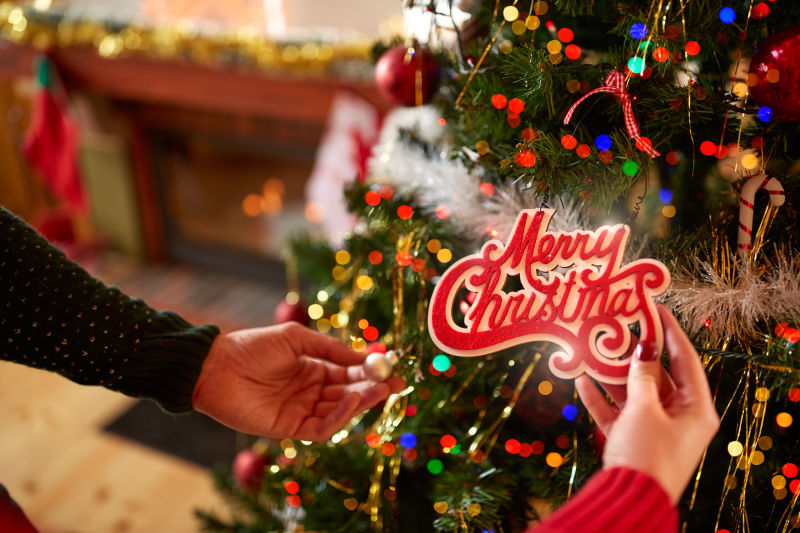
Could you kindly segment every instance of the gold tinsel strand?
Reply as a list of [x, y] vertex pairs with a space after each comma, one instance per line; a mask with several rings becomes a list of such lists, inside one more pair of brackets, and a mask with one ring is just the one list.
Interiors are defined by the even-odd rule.
[[168, 27], [145, 28], [132, 25], [118, 30], [98, 21], [57, 19], [50, 14], [46, 18], [35, 9], [25, 6], [18, 6], [11, 2], [0, 2], [0, 36], [19, 45], [29, 45], [41, 50], [56, 48], [93, 47], [101, 57], [112, 58], [144, 55], [184, 61], [188, 60], [203, 64], [232, 64], [265, 70], [276, 70], [305, 76], [326, 74], [338, 64], [348, 62], [368, 64], [371, 59], [371, 43], [366, 41], [330, 44], [311, 42], [292, 44], [277, 42], [251, 31], [243, 30], [205, 36], [192, 26], [179, 24]]
[[488, 441], [485, 450], [482, 450], [485, 457], [488, 457], [500, 433], [505, 422], [510, 416], [517, 402], [522, 390], [526, 384], [536, 365], [542, 357], [541, 353], [537, 352], [523, 373], [514, 389], [508, 403], [503, 409], [500, 415], [486, 431], [483, 438], [476, 438], [470, 446], [470, 456], [480, 449], [481, 446]]
[[[502, 18], [500, 23], [497, 29], [470, 73], [464, 86], [455, 101], [454, 106], [456, 109], [460, 109], [460, 103], [474, 77], [478, 71], [486, 57], [496, 41], [506, 22], [505, 18]], [[492, 19], [495, 20], [499, 9], [500, 0], [496, 0], [496, 2]], [[518, 0], [514, 0], [512, 6], [516, 6]]]

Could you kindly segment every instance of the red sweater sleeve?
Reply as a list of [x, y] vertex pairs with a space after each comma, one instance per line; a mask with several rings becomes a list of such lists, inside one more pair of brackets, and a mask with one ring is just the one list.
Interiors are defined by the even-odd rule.
[[676, 533], [678, 529], [678, 511], [670, 502], [668, 496], [659, 483], [648, 475], [632, 469], [619, 467], [597, 472], [576, 495], [540, 524], [526, 531], [526, 533], [639, 533]]

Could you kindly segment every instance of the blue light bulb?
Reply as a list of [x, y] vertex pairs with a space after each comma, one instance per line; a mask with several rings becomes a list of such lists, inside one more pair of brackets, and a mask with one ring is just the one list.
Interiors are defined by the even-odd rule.
[[636, 23], [631, 26], [629, 31], [631, 36], [635, 39], [643, 39], [647, 35], [648, 31], [646, 26], [642, 23]]
[[603, 134], [598, 136], [595, 140], [595, 144], [597, 148], [601, 151], [609, 150], [612, 146], [612, 139], [607, 135]]
[[719, 18], [723, 23], [728, 24], [733, 23], [736, 18], [736, 14], [735, 10], [730, 7], [722, 7], [719, 12]]

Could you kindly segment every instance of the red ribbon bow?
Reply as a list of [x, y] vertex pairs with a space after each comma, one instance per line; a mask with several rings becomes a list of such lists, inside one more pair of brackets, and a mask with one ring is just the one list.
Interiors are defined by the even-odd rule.
[[564, 121], [565, 125], [569, 123], [578, 105], [591, 95], [597, 93], [609, 93], [613, 94], [619, 98], [622, 105], [626, 128], [629, 135], [636, 143], [637, 148], [649, 153], [653, 157], [657, 157], [662, 154], [653, 148], [650, 140], [640, 135], [639, 129], [634, 115], [630, 96], [625, 92], [624, 77], [618, 70], [612, 70], [607, 76], [604, 81], [605, 85], [591, 90], [572, 105], [565, 116]]

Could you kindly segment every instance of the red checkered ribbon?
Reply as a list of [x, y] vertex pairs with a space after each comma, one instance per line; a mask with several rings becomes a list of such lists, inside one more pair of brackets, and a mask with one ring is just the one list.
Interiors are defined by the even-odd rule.
[[627, 131], [629, 135], [636, 143], [637, 148], [649, 153], [652, 157], [657, 157], [662, 154], [653, 148], [651, 142], [646, 138], [641, 136], [634, 114], [630, 97], [625, 91], [624, 77], [618, 70], [612, 70], [607, 76], [604, 81], [605, 85], [594, 89], [590, 91], [574, 103], [570, 108], [564, 118], [564, 125], [569, 123], [578, 105], [591, 95], [598, 93], [610, 93], [618, 97], [622, 106]]

